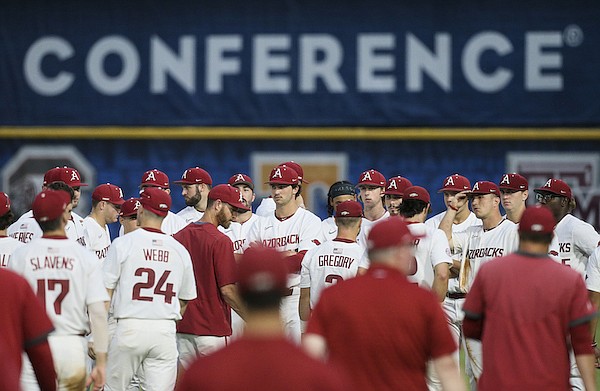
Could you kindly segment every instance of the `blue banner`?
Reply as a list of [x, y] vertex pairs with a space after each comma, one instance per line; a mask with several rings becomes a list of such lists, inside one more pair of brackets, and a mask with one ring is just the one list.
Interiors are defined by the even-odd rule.
[[458, 2], [439, 1], [403, 2], [390, 0], [356, 1], [198, 1], [63, 1], [59, 2], [6, 0], [0, 14], [0, 125], [279, 126], [595, 126], [600, 125], [600, 73], [596, 67], [600, 62], [600, 8], [595, 1], [580, 1], [567, 5], [548, 1]]

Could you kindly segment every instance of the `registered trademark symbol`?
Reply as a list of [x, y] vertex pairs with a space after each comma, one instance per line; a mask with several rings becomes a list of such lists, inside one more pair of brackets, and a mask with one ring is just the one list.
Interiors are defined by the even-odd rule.
[[567, 46], [574, 47], [580, 46], [584, 40], [584, 36], [583, 32], [579, 26], [572, 24], [574, 25], [569, 25], [564, 29], [563, 36], [564, 41]]

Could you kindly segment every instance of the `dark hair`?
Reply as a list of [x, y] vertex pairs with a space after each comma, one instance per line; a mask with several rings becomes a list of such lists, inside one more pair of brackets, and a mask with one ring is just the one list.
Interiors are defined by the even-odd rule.
[[[327, 196], [328, 198], [327, 207], [328, 217], [333, 216], [334, 212], [334, 208], [331, 204], [334, 198], [341, 195], [356, 195], [355, 191], [351, 194], [349, 193], [349, 189], [354, 190], [354, 185], [350, 182], [346, 180], [341, 180], [343, 181], [338, 181], [332, 184], [329, 189]], [[334, 194], [335, 190], [339, 190], [340, 188], [343, 192], [339, 194]]]
[[301, 194], [302, 189], [302, 185], [300, 184], [296, 185], [292, 185], [292, 188], [296, 187], [298, 188], [298, 192], [296, 193], [295, 198], [299, 197]]
[[418, 214], [422, 213], [428, 204], [423, 201], [419, 200], [410, 199], [406, 199], [399, 205], [399, 214], [406, 218], [410, 218]]
[[93, 200], [92, 198], [92, 209], [95, 209], [97, 206], [101, 201], [97, 200]]
[[280, 306], [281, 299], [282, 297], [281, 292], [277, 291], [257, 292], [248, 292], [240, 291], [240, 295], [249, 310], [259, 311], [260, 310], [278, 310]]
[[53, 220], [41, 222], [38, 222], [40, 227], [44, 233], [46, 232], [53, 231], [59, 229], [62, 222], [61, 219], [62, 215], [57, 218]]
[[553, 234], [551, 233], [524, 232], [519, 232], [519, 238], [521, 242], [526, 241], [534, 243], [543, 244], [548, 244], [548, 245], [552, 242]]
[[345, 228], [355, 226], [353, 225], [359, 224], [357, 223], [363, 219], [360, 217], [337, 217], [339, 218], [335, 218], [335, 224], [340, 227], [344, 227]]
[[13, 210], [10, 210], [2, 216], [0, 216], [0, 230], [4, 230], [14, 222], [14, 215], [12, 211]]
[[70, 200], [72, 201], [74, 197], [74, 190], [68, 185], [64, 182], [60, 181], [55, 181], [57, 182], [53, 182], [47, 186], [48, 189], [55, 190], [61, 190], [67, 192], [70, 196]]

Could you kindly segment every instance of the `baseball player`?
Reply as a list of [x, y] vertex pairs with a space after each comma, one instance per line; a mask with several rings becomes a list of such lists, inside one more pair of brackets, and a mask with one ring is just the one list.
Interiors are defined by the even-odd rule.
[[105, 391], [126, 390], [135, 374], [142, 370], [141, 386], [144, 390], [167, 391], [174, 389], [177, 367], [176, 321], [181, 319], [188, 301], [196, 298], [196, 290], [191, 259], [186, 249], [173, 238], [159, 230], [171, 206], [171, 196], [161, 189], [149, 187], [143, 189], [140, 195], [137, 217], [141, 228], [115, 239], [103, 264], [105, 286], [114, 301], [114, 315], [118, 323], [109, 348], [109, 361]]
[[187, 224], [200, 219], [206, 209], [208, 199], [207, 198], [209, 192], [212, 187], [213, 182], [209, 173], [205, 170], [199, 167], [188, 168], [182, 175], [182, 178], [174, 183], [182, 185], [182, 195], [187, 206], [176, 214], [183, 218]]
[[339, 181], [332, 184], [328, 192], [328, 215], [330, 216], [322, 221], [322, 230], [326, 240], [332, 240], [337, 236], [338, 228], [335, 222], [334, 216], [336, 207], [342, 202], [352, 200], [356, 201], [357, 197], [355, 187], [351, 182], [343, 180], [345, 181]]
[[[90, 375], [96, 391], [104, 387], [107, 346], [108, 342], [106, 305], [109, 299], [107, 293], [102, 284], [102, 275], [100, 264], [90, 251], [66, 238], [65, 226], [69, 220], [71, 201], [69, 193], [47, 189], [37, 195], [33, 203], [33, 215], [45, 234], [14, 251], [10, 267], [26, 278], [44, 304], [45, 308], [55, 327], [49, 338], [60, 389], [83, 389], [86, 383], [86, 366], [85, 355], [87, 343], [85, 336], [88, 325], [88, 315], [91, 326], [91, 334], [95, 340], [96, 366]], [[25, 390], [38, 389], [32, 372], [25, 370], [22, 379]]]
[[198, 221], [190, 224], [174, 236], [190, 253], [194, 268], [198, 299], [190, 302], [185, 318], [177, 326], [177, 339], [180, 365], [186, 369], [199, 355], [203, 356], [211, 353], [225, 346], [232, 332], [230, 314], [232, 309], [243, 318], [244, 312], [236, 288], [237, 277], [236, 273], [237, 267], [231, 241], [228, 237], [217, 229], [218, 225], [228, 228], [233, 218], [250, 209], [243, 202], [243, 197], [237, 189], [229, 185], [224, 184], [215, 186], [209, 193], [207, 208], [202, 218]]
[[399, 208], [401, 204], [404, 190], [409, 187], [413, 184], [407, 179], [401, 176], [395, 176], [388, 179], [384, 193], [384, 201], [386, 209], [391, 216], [395, 216], [399, 215]]
[[364, 217], [361, 230], [357, 242], [366, 249], [367, 237], [370, 230], [373, 224], [390, 216], [389, 212], [385, 210], [383, 201], [385, 188], [387, 182], [385, 177], [379, 172], [373, 169], [361, 173], [358, 183], [356, 187], [360, 190], [359, 199], [363, 204], [364, 212]]
[[137, 221], [137, 214], [140, 204], [139, 199], [135, 198], [130, 198], [123, 203], [120, 210], [119, 215], [119, 222], [123, 228], [124, 235], [135, 230], [138, 228]]
[[518, 224], [523, 213], [526, 207], [526, 201], [528, 197], [528, 180], [521, 175], [516, 173], [505, 173], [502, 177], [498, 185], [501, 193], [501, 202], [502, 206], [506, 212], [506, 218], [511, 221]]
[[[153, 169], [145, 172], [142, 177], [140, 187], [140, 191], [149, 187], [154, 187], [162, 190], [170, 195], [169, 178], [165, 173], [157, 169]], [[170, 211], [162, 221], [161, 231], [169, 235], [172, 235], [180, 230], [187, 225], [187, 224], [183, 218]], [[119, 236], [124, 235], [123, 227], [120, 227]]]
[[[600, 308], [600, 247], [598, 247], [589, 258], [586, 271], [586, 278], [585, 282], [588, 290], [590, 300], [594, 306], [594, 308]], [[597, 337], [596, 332], [597, 328], [598, 318], [596, 317], [590, 321], [590, 325], [593, 337], [592, 346], [594, 348], [595, 358], [595, 364], [596, 368], [600, 368], [600, 349], [597, 343]]]
[[300, 292], [299, 288], [301, 263], [306, 252], [324, 241], [320, 220], [317, 216], [305, 209], [299, 207], [296, 198], [300, 191], [300, 181], [298, 175], [294, 169], [284, 166], [277, 166], [271, 170], [268, 182], [271, 188], [271, 194], [276, 206], [275, 212], [264, 219], [258, 221], [253, 225], [248, 238], [249, 243], [255, 242], [275, 249], [285, 254], [290, 272], [288, 283], [289, 291], [282, 301], [282, 316], [287, 335], [293, 340], [299, 343], [301, 334], [301, 325], [298, 311]]
[[11, 205], [10, 200], [7, 194], [3, 192], [0, 192], [0, 268], [5, 268], [9, 267], [10, 259], [15, 249], [23, 245], [23, 243], [14, 238], [7, 235], [7, 229], [14, 219], [14, 215], [11, 210]]
[[365, 250], [355, 242], [360, 230], [362, 219], [362, 207], [360, 203], [354, 200], [347, 200], [336, 205], [335, 216], [335, 223], [338, 228], [336, 236], [333, 240], [329, 240], [307, 252], [302, 261], [300, 288], [299, 311], [300, 319], [305, 322], [309, 320], [311, 309], [315, 307], [323, 289], [340, 281], [355, 277], [360, 271], [362, 275], [369, 268], [368, 260]]
[[[262, 199], [260, 204], [256, 210], [256, 214], [262, 217], [266, 217], [272, 215], [276, 208], [276, 205], [274, 201], [271, 196]], [[289, 161], [280, 164], [279, 166], [283, 166], [292, 168], [298, 175], [300, 185], [303, 183], [310, 183], [304, 179], [304, 174], [303, 169], [300, 164], [293, 161]], [[298, 195], [295, 199], [295, 201], [300, 208], [305, 208], [303, 199], [302, 194], [298, 193]]]
[[[510, 254], [518, 248], [518, 240], [517, 225], [510, 221], [502, 218], [500, 211], [500, 191], [497, 185], [488, 181], [477, 181], [469, 192], [460, 192], [447, 203], [448, 208], [444, 217], [440, 223], [440, 227], [446, 234], [451, 248], [455, 254], [461, 254], [461, 260], [459, 276], [459, 287], [462, 293], [467, 293], [480, 266], [491, 259]], [[473, 340], [464, 340], [464, 347], [467, 354], [465, 367], [472, 389], [476, 391], [476, 384], [482, 372], [482, 366], [481, 343]], [[475, 225], [462, 232], [453, 233], [452, 226], [456, 213], [463, 208], [468, 194], [474, 214], [482, 221], [481, 225]]]
[[121, 188], [109, 183], [99, 185], [95, 188], [92, 194], [92, 209], [90, 214], [84, 219], [83, 223], [86, 230], [88, 238], [88, 246], [96, 255], [101, 262], [106, 258], [106, 254], [111, 243], [110, 232], [108, 228], [108, 224], [116, 222], [120, 211], [121, 206], [124, 202]]

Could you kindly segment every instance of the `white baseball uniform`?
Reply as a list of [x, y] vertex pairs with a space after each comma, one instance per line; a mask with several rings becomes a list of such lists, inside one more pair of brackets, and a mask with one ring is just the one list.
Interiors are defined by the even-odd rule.
[[100, 261], [103, 261], [106, 257], [107, 252], [111, 243], [110, 234], [107, 224], [103, 229], [95, 219], [90, 216], [88, 216], [84, 219], [83, 224], [86, 230], [88, 238], [87, 244], [89, 249], [94, 252]]
[[337, 235], [338, 229], [337, 225], [335, 224], [335, 220], [333, 216], [331, 216], [321, 221], [323, 222], [322, 223], [322, 230], [326, 241], [329, 241], [335, 239]]
[[261, 202], [259, 205], [256, 210], [256, 214], [262, 217], [267, 217], [273, 214], [276, 208], [276, 206], [274, 200], [270, 197], [266, 197], [261, 200]]
[[451, 265], [452, 261], [448, 241], [445, 233], [439, 229], [432, 228], [427, 226], [423, 223], [409, 223], [408, 227], [412, 234], [416, 236], [421, 236], [421, 238], [416, 240], [416, 246], [415, 257], [417, 261], [417, 268], [416, 272], [408, 277], [409, 281], [416, 283], [423, 287], [431, 289], [434, 281], [434, 270], [437, 265], [444, 263]]
[[600, 247], [598, 247], [592, 254], [589, 258], [586, 271], [587, 278], [585, 279], [587, 289], [594, 292], [600, 292]]
[[74, 240], [81, 244], [83, 246], [89, 248], [87, 241], [88, 239], [87, 232], [83, 224], [83, 218], [74, 212], [71, 212], [71, 219], [67, 223], [65, 227], [66, 234], [69, 239]]
[[[163, 220], [161, 227], [161, 231], [169, 235], [173, 235], [183, 228], [188, 225], [183, 218], [170, 211], [169, 211], [167, 215]], [[119, 236], [124, 236], [124, 229], [122, 225], [119, 230]]]
[[554, 234], [558, 241], [558, 252], [560, 260], [563, 264], [568, 266], [577, 271], [585, 278], [588, 259], [600, 244], [600, 236], [596, 231], [593, 226], [582, 220], [577, 218], [570, 214], [566, 214], [555, 227]]
[[6, 237], [0, 237], [0, 268], [9, 268], [11, 258], [14, 251], [25, 244], [9, 236]]
[[17, 240], [21, 241], [23, 243], [27, 243], [33, 239], [41, 237], [44, 234], [36, 220], [34, 219], [32, 209], [22, 215], [20, 218], [8, 227], [7, 232], [8, 236], [12, 237]]
[[342, 280], [346, 280], [356, 276], [359, 267], [367, 269], [370, 265], [365, 250], [355, 242], [341, 239], [329, 240], [318, 246], [308, 251], [305, 255], [302, 262], [301, 276], [299, 288], [310, 288], [310, 306], [314, 309], [322, 290]]
[[186, 223], [186, 225], [192, 222], [198, 221], [199, 220], [203, 217], [204, 213], [197, 210], [195, 207], [191, 206], [187, 206], [181, 210], [176, 215], [184, 219]]
[[[475, 225], [462, 232], [453, 234], [453, 243], [455, 252], [462, 254], [462, 258], [459, 279], [459, 288], [464, 292], [468, 292], [481, 265], [495, 258], [507, 255], [517, 250], [519, 241], [518, 232], [518, 225], [504, 218], [497, 226], [489, 230], [484, 230], [483, 225]], [[477, 381], [480, 377], [482, 372], [482, 353], [480, 341], [465, 339], [464, 344], [466, 355], [465, 363], [466, 371], [471, 383], [471, 388], [475, 390]]]
[[[110, 300], [102, 282], [102, 272], [99, 263], [92, 253], [82, 246], [66, 238], [38, 238], [14, 251], [10, 266], [11, 268], [26, 278], [44, 304], [56, 330], [48, 338], [54, 358], [55, 367], [60, 383], [85, 374], [87, 343], [84, 336], [88, 329], [88, 319], [86, 309], [88, 305]], [[37, 389], [34, 372], [24, 372], [22, 382], [26, 389]]]
[[170, 390], [174, 388], [177, 369], [176, 320], [181, 319], [179, 300], [193, 300], [196, 296], [196, 288], [191, 260], [188, 251], [172, 237], [156, 230], [141, 228], [116, 239], [111, 245], [106, 259], [103, 264], [105, 287], [113, 290], [114, 316], [118, 322], [116, 330], [109, 347], [109, 358], [105, 390], [123, 390], [127, 388], [136, 372], [141, 369], [144, 375], [141, 381], [144, 390]]
[[[321, 226], [321, 220], [311, 212], [299, 207], [294, 214], [281, 222], [274, 213], [263, 219], [258, 220], [251, 228], [248, 238], [248, 243], [256, 242], [280, 251], [294, 251], [298, 252], [311, 249], [324, 242]], [[300, 321], [298, 310], [300, 289], [300, 275], [296, 273], [288, 275], [288, 286], [293, 293], [282, 300], [281, 310], [287, 334], [295, 341], [299, 343], [301, 334]]]
[[372, 221], [362, 217], [361, 229], [357, 238], [357, 243], [367, 250], [367, 238], [373, 225], [378, 222], [384, 220], [391, 216], [387, 210], [381, 217], [376, 220]]

